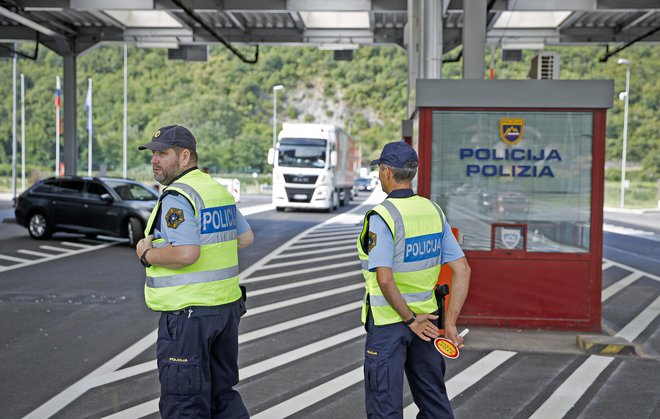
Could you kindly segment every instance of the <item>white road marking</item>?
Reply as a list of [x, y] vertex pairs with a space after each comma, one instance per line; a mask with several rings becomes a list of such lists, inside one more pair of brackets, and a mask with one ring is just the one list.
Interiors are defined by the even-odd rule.
[[[316, 248], [324, 244], [316, 243], [310, 243], [308, 244], [292, 246], [291, 246], [287, 249], [292, 251], [295, 250], [307, 248]], [[357, 241], [356, 237], [353, 238], [334, 241], [330, 243], [336, 245], [351, 243], [355, 245]]]
[[60, 244], [77, 248], [88, 248], [92, 246], [90, 245], [79, 243], [65, 241], [61, 241]]
[[654, 301], [641, 312], [630, 322], [615, 335], [615, 336], [623, 338], [631, 342], [639, 336], [655, 319], [660, 313], [660, 295]]
[[270, 408], [252, 416], [253, 419], [261, 419], [284, 418], [302, 410], [350, 386], [358, 383], [363, 380], [363, 368], [359, 367], [351, 371], [322, 384]]
[[602, 264], [602, 271], [604, 271], [612, 266], [614, 265], [610, 262], [612, 261], [606, 261], [604, 260]]
[[353, 244], [349, 245], [329, 248], [319, 249], [315, 250], [300, 252], [281, 253], [278, 258], [286, 258], [304, 256], [321, 253], [327, 253], [335, 251], [346, 250], [350, 249], [354, 249], [357, 247]]
[[306, 280], [291, 282], [289, 283], [262, 289], [252, 291], [248, 290], [248, 295], [249, 297], [267, 294], [309, 285], [312, 285], [329, 281], [339, 279], [343, 279], [349, 277], [359, 275], [361, 278], [361, 271], [354, 271], [352, 272], [348, 272]]
[[347, 236], [357, 237], [361, 230], [351, 229], [350, 230], [344, 229], [339, 230], [325, 231], [316, 231], [312, 234], [305, 236], [310, 239], [323, 238], [337, 238]]
[[314, 300], [324, 298], [335, 295], [364, 288], [364, 282], [358, 283], [311, 294], [309, 294], [299, 297], [274, 303], [249, 309], [245, 316], [255, 315], [278, 309], [308, 302]]
[[275, 206], [271, 203], [269, 204], [265, 204], [252, 206], [245, 208], [239, 208], [240, 212], [244, 216], [252, 215], [258, 213], [273, 210], [275, 209]]
[[[478, 382], [510, 358], [517, 354], [516, 352], [499, 350], [494, 350], [465, 369], [449, 380], [445, 383], [449, 400], [451, 400]], [[413, 403], [405, 408], [403, 414], [405, 419], [411, 419], [415, 418], [420, 409]]]
[[625, 227], [609, 224], [603, 224], [603, 231], [617, 234], [629, 236], [652, 241], [660, 242], [660, 237], [657, 237], [654, 232], [637, 229], [633, 228]]
[[606, 262], [610, 263], [611, 265], [619, 267], [628, 270], [632, 272], [636, 272], [640, 273], [644, 276], [657, 281], [660, 281], [660, 277], [644, 271], [639, 270], [630, 266], [614, 261], [607, 259], [606, 258]]
[[31, 260], [27, 259], [21, 258], [5, 255], [0, 254], [0, 259], [16, 262], [28, 262]]
[[596, 355], [591, 355], [588, 359], [573, 372], [553, 393], [539, 408], [529, 419], [540, 419], [561, 418], [574, 406], [603, 371], [614, 359], [613, 357], [608, 357]]
[[352, 257], [356, 259], [357, 264], [357, 258], [356, 251], [352, 251], [354, 252], [349, 252], [336, 254], [332, 254], [327, 256], [322, 256], [314, 258], [303, 259], [290, 261], [286, 262], [276, 263], [266, 265], [267, 267], [272, 269], [284, 267], [304, 264], [318, 262], [326, 261], [336, 259]]
[[601, 296], [601, 301], [604, 302], [611, 297], [625, 288], [630, 285], [641, 277], [642, 277], [642, 272], [634, 272], [630, 274], [614, 283], [602, 291]]
[[[117, 244], [117, 242], [111, 242], [79, 250], [79, 251], [64, 253], [56, 254], [50, 254], [40, 253], [43, 255], [47, 256], [39, 259], [31, 260], [13, 265], [1, 268], [2, 272], [17, 269], [42, 263], [54, 260], [77, 255], [93, 251], [112, 246]], [[21, 251], [22, 249], [16, 251], [18, 252], [28, 254], [27, 251]], [[32, 252], [34, 253], [38, 253], [40, 252]]]
[[44, 257], [48, 257], [53, 256], [53, 254], [40, 252], [31, 250], [23, 249], [18, 249], [17, 252], [18, 253], [36, 256]]
[[68, 249], [57, 247], [45, 245], [42, 245], [38, 247], [45, 250], [47, 250], [54, 251], [62, 253], [66, 253], [71, 252], [73, 251], [70, 249]]
[[292, 271], [266, 275], [240, 280], [241, 284], [245, 284], [263, 281], [273, 279], [292, 276], [307, 273], [322, 271], [326, 270], [330, 272], [334, 269], [337, 268], [349, 266], [359, 266], [359, 260], [345, 262], [332, 264], [328, 264], [320, 266]]
[[[302, 239], [298, 242], [302, 245], [306, 245], [312, 243], [322, 243], [331, 241], [325, 237], [319, 237], [317, 238], [306, 239]], [[332, 239], [338, 242], [348, 240], [357, 241], [357, 234], [342, 234], [344, 235], [333, 237]]]

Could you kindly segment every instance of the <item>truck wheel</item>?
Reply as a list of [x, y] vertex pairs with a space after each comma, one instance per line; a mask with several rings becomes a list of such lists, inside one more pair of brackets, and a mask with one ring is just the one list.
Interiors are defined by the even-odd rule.
[[140, 240], [144, 238], [144, 233], [143, 228], [141, 222], [136, 218], [132, 217], [128, 219], [127, 225], [127, 229], [128, 245], [131, 247], [135, 247]]
[[277, 212], [283, 212], [284, 210], [284, 208], [282, 207], [277, 207], [275, 208]]

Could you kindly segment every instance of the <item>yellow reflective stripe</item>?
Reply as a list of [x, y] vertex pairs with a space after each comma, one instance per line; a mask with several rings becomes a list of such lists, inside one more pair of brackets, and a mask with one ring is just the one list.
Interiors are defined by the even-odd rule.
[[219, 281], [233, 278], [237, 276], [239, 270], [238, 265], [226, 268], [208, 271], [194, 272], [189, 273], [154, 277], [146, 276], [146, 286], [152, 288], [160, 288], [201, 283]]

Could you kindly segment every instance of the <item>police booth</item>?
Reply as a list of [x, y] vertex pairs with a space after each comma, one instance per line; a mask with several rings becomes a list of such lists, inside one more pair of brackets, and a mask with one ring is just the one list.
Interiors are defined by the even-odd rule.
[[419, 153], [418, 193], [441, 204], [452, 226], [458, 229], [459, 240], [472, 269], [470, 290], [459, 321], [464, 324], [599, 331], [601, 325], [602, 228], [606, 110], [612, 106], [613, 82], [608, 80], [586, 81], [551, 80], [416, 80], [412, 143]]

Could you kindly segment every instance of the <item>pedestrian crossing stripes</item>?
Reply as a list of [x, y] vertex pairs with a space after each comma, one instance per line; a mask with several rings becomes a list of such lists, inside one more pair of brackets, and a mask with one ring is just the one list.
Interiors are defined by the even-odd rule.
[[[241, 392], [253, 418], [316, 417], [315, 411], [322, 417], [364, 417], [364, 407], [355, 395], [363, 392], [362, 350], [364, 330], [359, 320], [363, 285], [357, 257], [352, 251], [365, 208], [361, 207], [352, 214], [342, 214], [291, 239], [241, 273], [241, 283], [248, 286], [248, 311], [241, 323], [239, 342], [241, 346], [240, 383], [237, 388]], [[542, 376], [532, 377], [534, 370], [509, 368], [523, 358], [525, 348], [513, 350], [494, 348], [485, 351], [471, 348], [470, 338], [478, 339], [479, 331], [475, 329], [467, 340], [460, 358], [447, 367], [452, 369], [446, 384], [449, 397], [460, 405], [481, 391], [484, 383], [504, 391], [509, 390], [516, 406], [506, 417], [515, 417], [523, 406], [533, 418], [560, 418], [569, 413], [579, 416], [575, 406], [585, 406], [585, 395], [600, 391], [603, 377], [609, 380], [609, 372], [617, 363], [613, 357], [597, 355], [587, 356], [576, 351], [558, 354], [534, 354], [539, 357], [550, 357], [562, 374], [549, 383]], [[130, 364], [137, 356], [151, 353], [156, 339], [155, 331], [33, 412], [29, 417], [47, 417], [55, 414], [94, 387], [127, 385], [148, 373], [152, 375], [153, 388], [149, 396], [136, 396], [134, 400], [119, 400], [120, 411], [103, 410], [106, 418], [138, 418], [152, 415], [158, 411], [158, 386], [155, 360]], [[622, 338], [637, 340], [657, 320], [660, 296], [630, 318], [618, 331]], [[603, 304], [643, 282], [644, 277], [657, 281], [651, 274], [627, 268], [629, 273], [602, 291]], [[510, 379], [500, 380], [504, 371], [540, 385], [527, 387], [528, 393], [524, 397], [513, 394], [515, 387]], [[404, 408], [404, 418], [413, 418], [419, 410], [413, 403]], [[465, 417], [480, 417], [488, 410], [473, 410]], [[340, 355], [341, 362], [326, 359], [330, 352]], [[602, 269], [620, 265], [606, 260]], [[327, 405], [342, 406], [339, 410], [325, 411]], [[353, 401], [351, 405], [342, 404], [344, 399]], [[326, 365], [325, 374], [317, 372]]]

